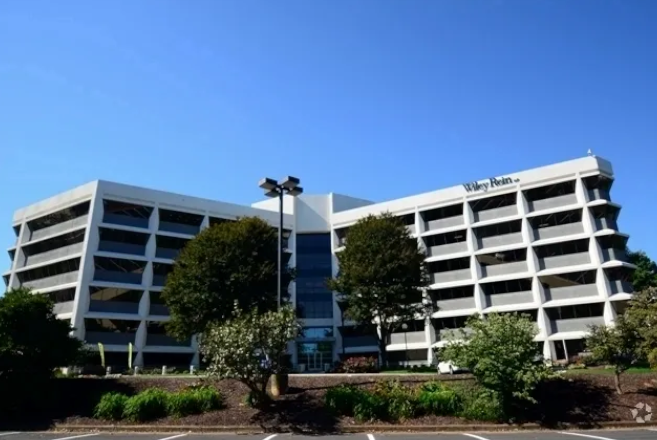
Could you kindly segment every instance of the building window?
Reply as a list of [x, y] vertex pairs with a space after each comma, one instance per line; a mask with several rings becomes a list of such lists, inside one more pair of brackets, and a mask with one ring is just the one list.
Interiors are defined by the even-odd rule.
[[321, 234], [296, 234], [296, 276], [295, 283], [296, 287], [297, 313], [300, 318], [315, 319], [328, 319], [333, 318], [333, 294], [326, 285], [326, 280], [332, 277], [332, 267], [331, 236], [329, 232]]

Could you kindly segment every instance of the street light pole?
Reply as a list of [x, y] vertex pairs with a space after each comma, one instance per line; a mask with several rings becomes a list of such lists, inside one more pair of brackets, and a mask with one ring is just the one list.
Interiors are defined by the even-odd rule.
[[284, 195], [289, 195], [295, 197], [303, 193], [303, 189], [300, 185], [300, 181], [297, 177], [288, 176], [280, 182], [270, 178], [264, 178], [259, 183], [260, 188], [265, 189], [265, 195], [269, 197], [278, 197], [279, 201], [278, 245], [277, 266], [277, 307], [280, 311], [282, 300], [282, 271], [283, 249], [283, 205]]

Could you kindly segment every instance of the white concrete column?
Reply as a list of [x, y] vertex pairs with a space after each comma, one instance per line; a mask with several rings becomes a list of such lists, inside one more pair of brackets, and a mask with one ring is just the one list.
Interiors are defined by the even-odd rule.
[[420, 235], [425, 232], [425, 225], [423, 221], [422, 220], [422, 216], [418, 207], [416, 207], [415, 212], [415, 225], [416, 233], [418, 237], [418, 239]]
[[16, 246], [15, 255], [13, 260], [11, 264], [11, 269], [9, 281], [7, 288], [10, 289], [19, 287], [18, 277], [15, 272], [18, 267], [18, 262], [21, 261], [24, 263], [25, 257], [23, 250], [23, 244], [25, 240], [26, 242], [26, 237], [29, 233], [29, 228], [27, 222], [23, 218], [20, 228], [19, 234], [16, 241]]
[[[141, 353], [143, 349], [146, 344], [147, 330], [146, 325], [146, 321], [142, 320], [140, 323], [135, 336], [135, 343], [133, 347], [133, 350], [139, 353]], [[137, 365], [143, 366], [143, 357], [142, 355], [141, 363]]]
[[475, 306], [478, 312], [481, 314], [485, 307], [486, 309], [485, 295], [483, 291], [483, 290], [478, 282], [476, 282], [474, 288], [474, 294]]
[[143, 290], [150, 290], [151, 284], [152, 286], [153, 276], [153, 263], [152, 261], [148, 261], [144, 270], [144, 272], [142, 276], [142, 284]]
[[144, 319], [150, 314], [150, 293], [147, 289], [142, 292], [142, 296], [139, 303], [138, 309], [138, 313], [141, 318]]
[[204, 215], [204, 216], [200, 226], [200, 230], [203, 230], [209, 227], [210, 225], [210, 221], [209, 223], [210, 218], [208, 214]]
[[611, 283], [607, 276], [607, 272], [603, 268], [599, 267], [596, 270], [596, 286], [598, 291], [598, 295], [603, 298], [608, 298], [612, 296]]
[[102, 222], [103, 214], [103, 202], [102, 193], [97, 183], [96, 189], [91, 199], [85, 237], [83, 244], [83, 252], [80, 263], [79, 274], [72, 313], [71, 324], [75, 328], [74, 335], [78, 338], [84, 340], [85, 329], [84, 328], [84, 317], [88, 310], [90, 298], [89, 295], [89, 285], [93, 279], [95, 270], [94, 255], [98, 248], [100, 238], [98, 225]]
[[614, 325], [617, 319], [617, 313], [611, 302], [607, 300], [604, 304], [603, 316], [606, 325]]
[[539, 336], [546, 338], [550, 335], [550, 321], [546, 311], [543, 307], [539, 307], [537, 313], [537, 324], [539, 332]]
[[434, 358], [432, 345], [436, 342], [436, 333], [434, 328], [429, 317], [425, 318], [425, 338], [428, 342], [427, 357], [427, 364], [432, 365], [434, 361]]
[[159, 209], [157, 205], [154, 205], [149, 220], [149, 231], [152, 233], [156, 233], [159, 228]]
[[582, 206], [586, 206], [588, 199], [587, 191], [584, 184], [583, 180], [579, 173], [577, 173], [576, 179], [575, 192], [578, 204]]

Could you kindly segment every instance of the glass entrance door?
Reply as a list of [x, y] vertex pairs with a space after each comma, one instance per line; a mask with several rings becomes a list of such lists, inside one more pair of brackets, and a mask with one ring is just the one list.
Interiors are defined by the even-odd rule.
[[333, 342], [313, 342], [311, 343], [298, 343], [297, 347], [298, 359], [298, 364], [306, 364], [306, 370], [312, 372], [323, 371], [326, 364], [331, 364], [333, 356]]

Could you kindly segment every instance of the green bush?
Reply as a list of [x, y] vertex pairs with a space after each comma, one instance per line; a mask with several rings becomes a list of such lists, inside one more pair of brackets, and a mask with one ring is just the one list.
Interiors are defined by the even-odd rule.
[[125, 405], [123, 416], [130, 421], [148, 421], [163, 417], [167, 415], [167, 406], [169, 398], [169, 393], [161, 389], [153, 388], [144, 391], [128, 399]]
[[189, 415], [202, 413], [199, 400], [193, 392], [185, 390], [173, 393], [168, 396], [166, 409], [169, 416], [178, 417], [183, 417]]
[[415, 392], [410, 388], [402, 385], [397, 381], [385, 381], [376, 384], [373, 391], [374, 395], [378, 396], [385, 402], [383, 418], [392, 421], [397, 421], [412, 418], [416, 412], [417, 405]]
[[208, 412], [220, 409], [223, 407], [223, 399], [219, 391], [215, 388], [208, 386], [199, 386], [191, 389], [190, 392], [194, 394], [198, 402], [200, 413]]
[[377, 420], [383, 420], [387, 419], [387, 401], [380, 395], [369, 392], [366, 392], [360, 395], [353, 410], [354, 417], [357, 422], [365, 422]]
[[494, 392], [483, 390], [475, 390], [467, 393], [463, 399], [463, 405], [459, 415], [469, 420], [486, 421], [498, 421], [504, 418], [504, 412], [500, 404], [500, 400]]
[[337, 415], [353, 416], [355, 406], [362, 399], [365, 392], [352, 385], [341, 385], [330, 389], [326, 392], [325, 399], [325, 405], [333, 412]]
[[120, 420], [123, 416], [124, 409], [129, 398], [125, 395], [120, 393], [113, 392], [104, 394], [94, 410], [94, 417], [97, 418], [107, 420]]
[[444, 386], [438, 382], [428, 382], [421, 387], [417, 396], [418, 410], [425, 414], [429, 414], [441, 416], [457, 414], [461, 409], [461, 399], [457, 392]]

